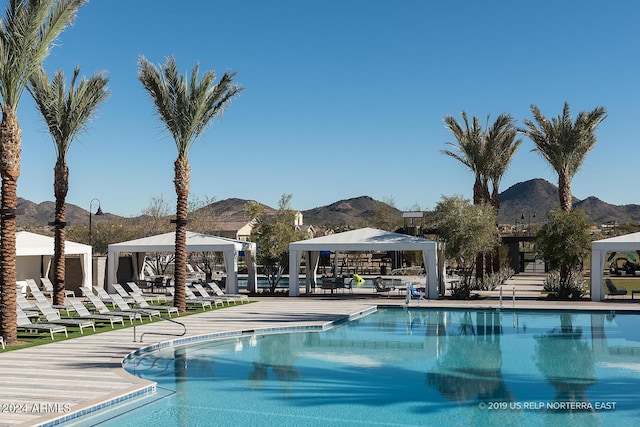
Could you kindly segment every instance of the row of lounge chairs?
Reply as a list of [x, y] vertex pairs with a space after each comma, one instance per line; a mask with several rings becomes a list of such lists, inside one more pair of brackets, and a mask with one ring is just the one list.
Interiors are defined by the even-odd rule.
[[[163, 312], [170, 316], [179, 314], [178, 308], [170, 305], [157, 305], [167, 296], [154, 294], [145, 294], [132, 282], [127, 284], [131, 291], [126, 290], [119, 284], [112, 285], [116, 293], [110, 294], [100, 287], [86, 288], [81, 286], [80, 291], [91, 306], [92, 311], [80, 300], [76, 298], [73, 292], [67, 293], [66, 304], [60, 305], [53, 305], [34, 280], [28, 279], [19, 285], [36, 300], [35, 304], [31, 304], [21, 292], [17, 293], [17, 301], [18, 329], [29, 333], [46, 331], [50, 333], [53, 341], [55, 333], [63, 333], [68, 336], [67, 327], [78, 327], [81, 333], [88, 327], [95, 330], [95, 323], [109, 323], [113, 329], [116, 323], [124, 325], [127, 318], [132, 325], [135, 320], [142, 322], [143, 316], [149, 318], [160, 317]], [[227, 295], [215, 284], [208, 285], [215, 295], [209, 294], [200, 281], [192, 284], [198, 296], [187, 286], [187, 304], [204, 308], [212, 308], [212, 303], [219, 306], [248, 302], [247, 295]], [[60, 317], [59, 310], [66, 310], [69, 317]], [[111, 305], [115, 310], [110, 309], [107, 304]], [[154, 306], [147, 302], [152, 300]]]

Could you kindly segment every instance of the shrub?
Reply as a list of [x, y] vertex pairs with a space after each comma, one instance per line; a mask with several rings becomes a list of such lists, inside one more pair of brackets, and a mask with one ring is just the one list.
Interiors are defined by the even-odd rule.
[[584, 296], [586, 292], [586, 288], [582, 272], [579, 268], [575, 268], [570, 271], [570, 273], [566, 280], [561, 280], [561, 276], [559, 270], [553, 270], [545, 277], [544, 284], [544, 291], [549, 292], [549, 298], [564, 300], [577, 300]]

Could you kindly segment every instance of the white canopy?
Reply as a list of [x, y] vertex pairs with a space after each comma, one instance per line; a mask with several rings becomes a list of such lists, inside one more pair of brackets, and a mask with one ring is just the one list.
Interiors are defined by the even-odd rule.
[[364, 228], [356, 230], [290, 243], [289, 247], [290, 251], [289, 282], [289, 296], [299, 296], [299, 267], [303, 252], [308, 252], [306, 282], [307, 286], [316, 281], [316, 273], [320, 251], [336, 251], [340, 252], [359, 251], [422, 251], [427, 279], [427, 298], [438, 298], [438, 277], [437, 258], [438, 242], [427, 239], [370, 228]]
[[[24, 231], [16, 232], [16, 280], [33, 279], [38, 282], [40, 277], [47, 277], [54, 251], [55, 239], [51, 237], [28, 232]], [[81, 260], [83, 282], [81, 286], [91, 286], [92, 270], [92, 247], [88, 245], [67, 241], [65, 241], [65, 255], [79, 255]]]
[[[248, 268], [248, 289], [255, 290], [256, 274], [255, 254], [256, 248], [255, 243], [236, 240], [220, 237], [191, 232], [187, 232], [186, 249], [190, 252], [223, 252], [227, 277], [226, 284], [228, 293], [238, 293], [238, 257], [241, 251], [244, 251]], [[116, 283], [118, 264], [120, 253], [142, 254], [141, 260], [147, 252], [175, 252], [175, 232], [158, 235], [110, 245], [108, 247], [108, 283]], [[134, 274], [138, 275], [143, 267], [143, 263], [136, 263], [140, 256], [131, 257], [137, 266], [134, 270]]]
[[594, 241], [592, 242], [591, 267], [591, 293], [592, 301], [600, 301], [604, 299], [603, 275], [605, 267], [606, 258], [608, 252], [621, 251], [640, 251], [640, 232]]

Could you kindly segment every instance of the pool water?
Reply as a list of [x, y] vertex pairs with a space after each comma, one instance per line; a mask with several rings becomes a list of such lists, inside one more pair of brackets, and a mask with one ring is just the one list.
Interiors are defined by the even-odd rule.
[[259, 335], [251, 335], [174, 347], [143, 354], [126, 365], [128, 372], [158, 382], [158, 392], [122, 408], [83, 420], [74, 425], [129, 426], [151, 425], [155, 427], [185, 425], [248, 426], [284, 425], [301, 426], [343, 426], [366, 425], [421, 426], [427, 425], [450, 426], [554, 426], [637, 425], [640, 407], [640, 316], [635, 314], [570, 312], [486, 311], [388, 308], [329, 330]]

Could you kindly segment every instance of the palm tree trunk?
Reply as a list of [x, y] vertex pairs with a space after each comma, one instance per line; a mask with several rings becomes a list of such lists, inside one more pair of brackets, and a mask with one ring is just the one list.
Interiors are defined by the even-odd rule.
[[0, 333], [8, 344], [16, 343], [17, 339], [16, 286], [16, 220], [17, 194], [17, 182], [20, 171], [20, 151], [21, 131], [14, 111], [8, 109], [4, 113], [0, 125], [0, 171], [2, 182], [0, 210]]
[[54, 258], [53, 260], [54, 268], [54, 287], [53, 300], [54, 304], [64, 304], [65, 292], [65, 276], [66, 272], [65, 243], [66, 236], [65, 227], [66, 209], [65, 202], [68, 189], [68, 168], [64, 160], [58, 157], [54, 172], [54, 191], [56, 199], [55, 214]]
[[178, 309], [180, 313], [186, 312], [186, 267], [187, 259], [186, 242], [187, 226], [188, 204], [188, 197], [190, 182], [190, 168], [188, 158], [184, 155], [179, 155], [175, 163], [175, 177], [174, 182], [177, 198], [176, 221], [175, 250], [174, 272], [175, 286], [174, 304]]
[[559, 174], [559, 183], [558, 188], [559, 194], [559, 198], [561, 209], [567, 212], [571, 212], [572, 208], [571, 178], [563, 174]]

